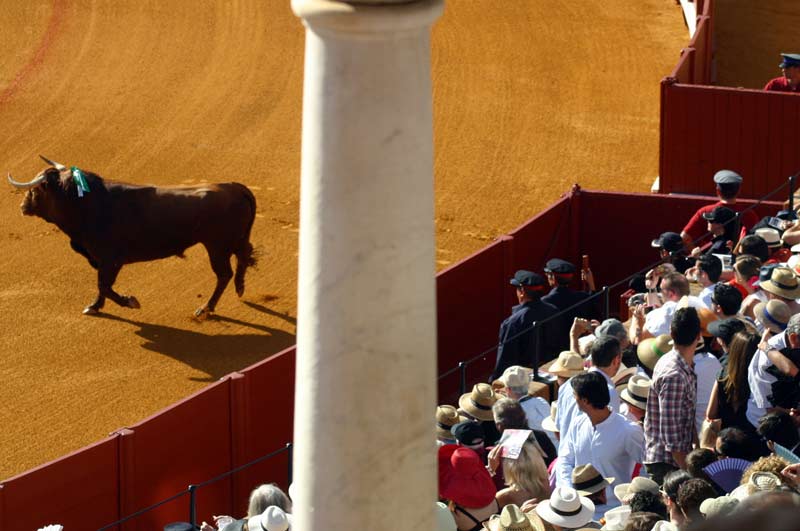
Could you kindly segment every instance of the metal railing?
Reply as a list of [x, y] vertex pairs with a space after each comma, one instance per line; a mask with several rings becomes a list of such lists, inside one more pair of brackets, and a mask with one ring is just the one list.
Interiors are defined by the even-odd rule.
[[[603, 320], [610, 316], [610, 296], [611, 290], [618, 288], [632, 279], [643, 274], [664, 262], [659, 260], [608, 286], [603, 286], [600, 290], [575, 304], [545, 319], [533, 322], [530, 327], [507, 339], [502, 344], [506, 344], [528, 333], [534, 333], [535, 353], [533, 367], [535, 379], [539, 379], [538, 370], [542, 328], [545, 324], [568, 315], [580, 307], [602, 298], [602, 309]], [[220, 475], [196, 485], [189, 485], [186, 490], [177, 493], [164, 500], [135, 512], [98, 530], [103, 531], [112, 528], [186, 495], [189, 495], [188, 521], [192, 526], [196, 526], [196, 502], [197, 490], [217, 482], [245, 469], [288, 451], [288, 483], [292, 482], [292, 441], [283, 447]], [[487, 349], [475, 356], [459, 362], [456, 366], [439, 375], [437, 379], [441, 380], [457, 372], [460, 372], [459, 391], [463, 395], [467, 390], [467, 381], [466, 372], [469, 365], [486, 358], [490, 354], [498, 349], [499, 344]], [[789, 190], [789, 209], [793, 211], [795, 183], [799, 173], [789, 177], [786, 182], [759, 199], [752, 205], [738, 213], [736, 217], [728, 222], [739, 222], [741, 215], [753, 209], [788, 186]], [[696, 244], [707, 238], [711, 233], [707, 232], [691, 243]]]

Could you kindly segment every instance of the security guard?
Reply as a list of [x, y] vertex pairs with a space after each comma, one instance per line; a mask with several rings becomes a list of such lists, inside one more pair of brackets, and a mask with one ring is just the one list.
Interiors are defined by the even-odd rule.
[[800, 91], [800, 54], [791, 54], [781, 53], [782, 61], [778, 66], [782, 69], [783, 75], [769, 81], [763, 89], [767, 91], [792, 92], [796, 93]]
[[[555, 258], [547, 261], [544, 268], [548, 282], [552, 289], [542, 300], [556, 307], [560, 312], [586, 299], [592, 295], [588, 292], [574, 290], [569, 287], [575, 276], [577, 270], [575, 265], [563, 259]], [[575, 317], [589, 318], [596, 317], [589, 302], [572, 310], [559, 318], [559, 328], [558, 345], [560, 350], [565, 350], [569, 348], [569, 331]]]
[[496, 364], [489, 381], [493, 381], [501, 377], [506, 368], [515, 365], [532, 368], [538, 361], [546, 361], [548, 356], [558, 351], [553, 342], [557, 334], [556, 323], [552, 321], [543, 324], [540, 333], [541, 356], [536, 350], [535, 337], [532, 332], [532, 323], [543, 320], [557, 313], [558, 308], [540, 299], [547, 287], [546, 281], [541, 275], [525, 270], [518, 270], [509, 283], [515, 287], [519, 304], [512, 308], [512, 314], [502, 322], [500, 328]]

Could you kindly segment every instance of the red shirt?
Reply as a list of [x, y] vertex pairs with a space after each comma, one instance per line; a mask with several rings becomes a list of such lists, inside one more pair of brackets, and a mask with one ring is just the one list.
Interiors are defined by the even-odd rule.
[[[707, 233], [707, 221], [702, 216], [704, 213], [713, 211], [713, 209], [719, 206], [724, 206], [738, 212], [744, 210], [748, 206], [741, 203], [729, 204], [723, 203], [720, 201], [716, 203], [699, 208], [683, 229], [683, 232], [687, 233], [693, 242]], [[739, 238], [744, 236], [749, 229], [759, 222], [759, 218], [753, 210], [750, 210], [741, 215], [742, 230]]]
[[800, 85], [793, 88], [785, 77], [781, 76], [773, 79], [768, 82], [765, 86], [763, 90], [767, 91], [790, 92], [800, 92]]

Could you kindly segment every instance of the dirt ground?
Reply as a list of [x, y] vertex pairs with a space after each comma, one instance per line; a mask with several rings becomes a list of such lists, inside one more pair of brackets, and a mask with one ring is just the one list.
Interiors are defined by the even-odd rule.
[[[239, 302], [230, 286], [222, 298], [216, 319], [198, 325], [189, 316], [213, 288], [213, 276], [202, 248], [190, 249], [184, 260], [176, 258], [125, 267], [116, 283], [119, 292], [138, 296], [141, 311], [107, 306], [103, 317], [83, 317], [80, 310], [94, 299], [96, 280], [88, 264], [70, 249], [67, 238], [50, 224], [20, 215], [21, 194], [8, 187], [0, 195], [3, 229], [0, 233], [0, 320], [3, 324], [1, 356], [0, 477], [4, 479], [98, 440], [114, 430], [135, 423], [225, 375], [293, 344], [295, 329], [303, 31], [287, 0], [74, 2], [67, 0], [6, 2], [1, 10], [0, 69], [0, 168], [28, 181], [44, 167], [37, 154], [118, 180], [140, 183], [173, 184], [237, 180], [253, 189], [259, 205], [252, 241], [262, 252], [260, 268], [249, 273], [246, 296]], [[436, 161], [437, 269], [456, 262], [544, 208], [577, 181], [586, 188], [647, 191], [657, 171], [659, 80], [671, 70], [688, 38], [680, 11], [672, 0], [601, 0], [497, 3], [491, 0], [449, 1], [433, 36]]]

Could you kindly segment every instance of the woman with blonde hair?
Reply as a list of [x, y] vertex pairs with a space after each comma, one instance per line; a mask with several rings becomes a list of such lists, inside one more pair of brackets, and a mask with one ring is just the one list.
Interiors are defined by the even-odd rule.
[[526, 501], [533, 499], [541, 500], [550, 498], [550, 490], [547, 469], [544, 460], [542, 451], [532, 436], [522, 446], [519, 456], [515, 459], [507, 457], [499, 458], [502, 446], [495, 447], [490, 454], [489, 459], [490, 473], [496, 471], [497, 466], [502, 466], [505, 483], [507, 487], [497, 492], [496, 498], [500, 508], [510, 504], [522, 505]]
[[746, 418], [747, 402], [750, 396], [750, 389], [748, 383], [748, 367], [753, 356], [757, 349], [760, 339], [757, 335], [744, 331], [739, 331], [733, 337], [730, 343], [727, 363], [723, 367], [720, 376], [714, 385], [706, 414], [707, 420], [721, 419], [721, 429], [736, 427], [748, 433], [754, 433], [756, 428]]

